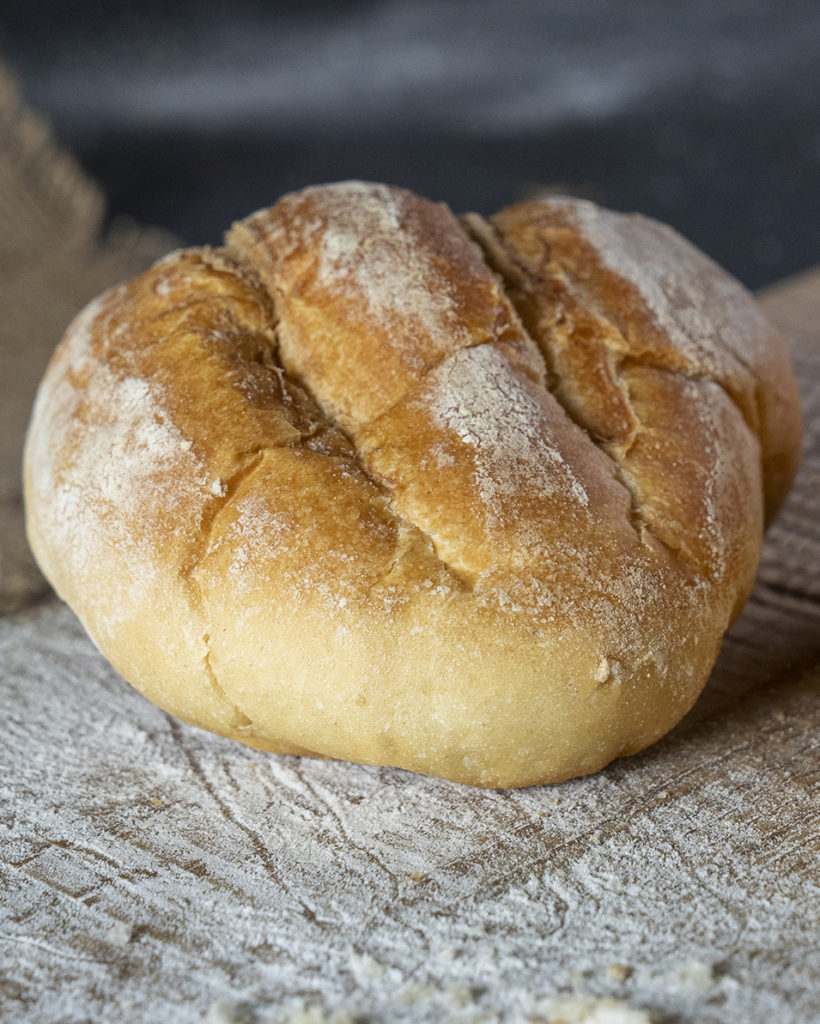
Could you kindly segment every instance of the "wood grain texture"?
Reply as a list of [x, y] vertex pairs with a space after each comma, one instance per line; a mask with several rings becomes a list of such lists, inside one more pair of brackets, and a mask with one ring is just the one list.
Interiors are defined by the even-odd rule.
[[764, 305], [790, 337], [807, 418], [805, 456], [797, 487], [768, 537], [753, 599], [731, 633], [706, 692], [685, 721], [661, 743], [590, 778], [514, 792], [478, 791], [393, 770], [265, 755], [177, 723], [136, 694], [105, 664], [66, 607], [51, 599], [0, 622], [0, 675], [6, 729], [0, 756], [0, 1019], [25, 1024], [173, 1021], [270, 1022], [597, 1021], [672, 1024], [804, 1024], [820, 1018], [820, 779], [820, 520], [820, 271], [767, 292]]

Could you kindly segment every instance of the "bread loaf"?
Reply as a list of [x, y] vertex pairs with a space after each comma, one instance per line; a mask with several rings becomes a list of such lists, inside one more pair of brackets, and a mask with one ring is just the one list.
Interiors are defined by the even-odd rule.
[[525, 786], [590, 773], [657, 740], [687, 712], [706, 683], [725, 631], [753, 586], [765, 520], [775, 514], [795, 474], [800, 441], [799, 401], [784, 346], [742, 287], [666, 226], [569, 198], [525, 203], [491, 217], [463, 216], [397, 188], [353, 182], [305, 189], [233, 226], [223, 246], [174, 252], [141, 277], [101, 295], [75, 319], [51, 362], [34, 407], [25, 456], [28, 531], [39, 565], [119, 672], [158, 705], [189, 722], [266, 750], [392, 765], [481, 786]]

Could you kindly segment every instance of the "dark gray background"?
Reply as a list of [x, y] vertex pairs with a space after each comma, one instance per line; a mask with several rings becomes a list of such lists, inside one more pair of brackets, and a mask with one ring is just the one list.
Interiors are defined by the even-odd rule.
[[402, 184], [461, 209], [489, 212], [540, 185], [561, 185], [619, 209], [638, 209], [671, 222], [754, 288], [820, 261], [820, 4], [812, 0], [692, 0], [678, 4], [640, 0], [505, 0], [359, 0], [355, 2], [94, 2], [90, 0], [7, 0], [0, 10], [0, 53], [20, 78], [26, 100], [51, 116], [58, 136], [108, 191], [111, 213], [169, 227], [188, 242], [217, 241], [229, 222], [304, 184], [356, 176]]

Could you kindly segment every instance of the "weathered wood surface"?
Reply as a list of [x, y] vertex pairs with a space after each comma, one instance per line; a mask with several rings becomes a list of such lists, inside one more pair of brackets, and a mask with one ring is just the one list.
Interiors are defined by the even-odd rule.
[[0, 679], [5, 724], [0, 766], [2, 912], [0, 916], [0, 1019], [18, 1024], [199, 1021], [276, 1022], [576, 1021], [643, 1024], [809, 1024], [820, 1019], [820, 673], [820, 271], [771, 290], [764, 302], [791, 337], [807, 415], [806, 455], [797, 488], [769, 536], [753, 600], [731, 634], [707, 691], [687, 720], [655, 748], [584, 780], [514, 792], [477, 791], [396, 771], [263, 755], [175, 722], [130, 689], [103, 661], [68, 610], [53, 598], [0, 621]]

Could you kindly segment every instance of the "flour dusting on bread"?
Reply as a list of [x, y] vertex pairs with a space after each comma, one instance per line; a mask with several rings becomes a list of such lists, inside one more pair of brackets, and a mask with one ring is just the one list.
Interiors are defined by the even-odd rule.
[[385, 327], [396, 344], [401, 345], [408, 334], [423, 332], [439, 347], [452, 346], [454, 338], [466, 338], [467, 332], [447, 288], [447, 279], [434, 265], [430, 251], [419, 245], [412, 232], [402, 229], [402, 196], [383, 186], [353, 183], [332, 187], [323, 193], [320, 208], [325, 226], [321, 236], [317, 283], [320, 287], [350, 289], [364, 301], [366, 314]]
[[584, 507], [589, 506], [589, 495], [558, 447], [554, 444], [544, 420], [543, 407], [497, 349], [488, 344], [462, 350], [441, 366], [435, 376], [437, 385], [431, 395], [433, 415], [442, 428], [453, 433], [472, 451], [480, 498], [492, 514], [510, 514], [519, 493], [535, 487], [548, 495], [560, 494]]
[[765, 360], [767, 335], [771, 330], [758, 309], [738, 283], [673, 230], [655, 221], [636, 215], [623, 215], [602, 209], [587, 200], [550, 200], [550, 206], [562, 212], [594, 248], [605, 267], [636, 289], [671, 346], [684, 356], [692, 367], [722, 377], [732, 370], [727, 360], [737, 360], [744, 366]]
[[[492, 220], [522, 280], [513, 286], [447, 209], [398, 188], [352, 183], [296, 192], [232, 228], [224, 248], [182, 251], [91, 306], [75, 322], [45, 377], [32, 421], [26, 457], [29, 536], [45, 571], [117, 668], [171, 713], [264, 749], [399, 766], [483, 786], [525, 786], [585, 774], [655, 741], [686, 713], [707, 679], [728, 621], [741, 607], [755, 574], [762, 522], [761, 460], [776, 505], [793, 475], [799, 429], [792, 378], [780, 345], [745, 293], [669, 233], [571, 202], [523, 204]], [[761, 459], [760, 442], [770, 435], [773, 460]], [[613, 409], [624, 430], [606, 429]]]

